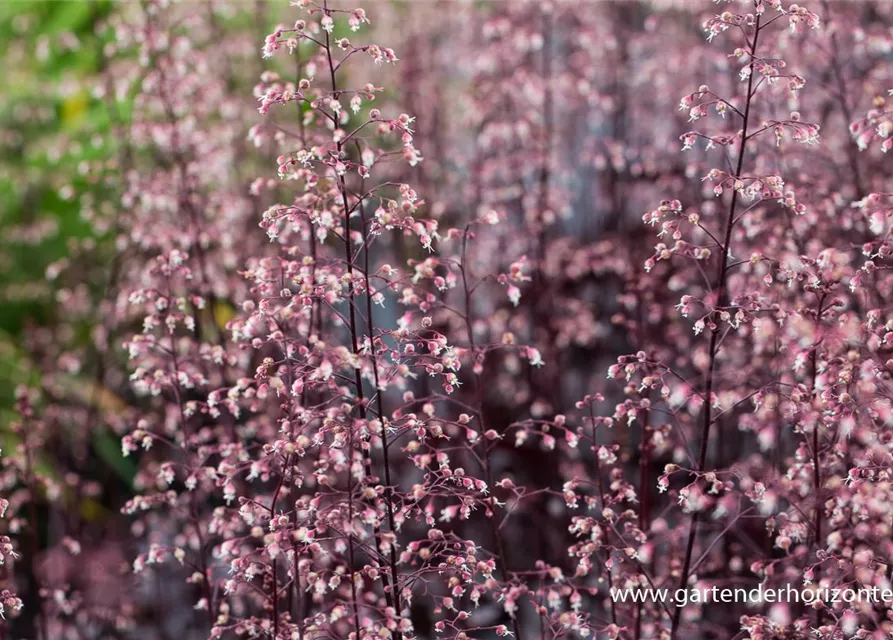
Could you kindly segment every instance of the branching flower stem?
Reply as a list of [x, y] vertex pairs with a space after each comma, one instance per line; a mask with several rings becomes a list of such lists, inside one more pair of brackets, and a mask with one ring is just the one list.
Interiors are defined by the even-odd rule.
[[[712, 420], [712, 398], [714, 389], [720, 331], [717, 325], [711, 332], [708, 354], [705, 389], [703, 396], [704, 403], [697, 471], [703, 471], [706, 466]], [[728, 305], [728, 297], [727, 280], [732, 237], [739, 195], [739, 190], [735, 189], [732, 194], [726, 221], [720, 261], [717, 278], [716, 308], [720, 309]], [[756, 17], [754, 35], [749, 47], [750, 69], [744, 108], [742, 128], [735, 174], [736, 178], [742, 174], [753, 100], [755, 95], [754, 84], [754, 64], [761, 28], [761, 15]], [[682, 569], [679, 578], [678, 588], [685, 589], [688, 583], [695, 541], [697, 537], [701, 511], [696, 511], [692, 513]], [[671, 639], [676, 640], [682, 612], [682, 608], [676, 608], [672, 622]]]
[[[350, 226], [351, 209], [345, 177], [342, 175], [338, 177], [338, 189], [342, 198], [344, 213], [344, 243], [346, 267], [349, 278], [348, 291], [349, 326], [352, 352], [355, 358], [359, 359], [360, 353], [353, 280], [355, 268]], [[381, 396], [378, 389], [377, 365], [373, 352], [372, 365], [376, 384], [377, 406], [382, 429], [385, 481], [387, 486], [385, 494], [388, 522], [392, 535], [395, 530], [392, 500], [386, 429]], [[389, 573], [382, 573], [382, 580], [387, 606], [393, 608], [398, 617], [401, 613], [396, 552], [391, 542], [389, 558]], [[364, 424], [368, 424], [368, 414], [362, 379], [361, 369], [357, 367], [354, 372], [359, 414]], [[366, 251], [366, 268], [364, 272], [367, 300], [368, 326], [374, 353], [374, 328], [369, 287], [368, 262], [368, 248], [365, 235], [365, 222], [363, 222], [364, 247]], [[326, 31], [325, 40], [325, 50], [331, 83], [332, 92], [337, 95], [336, 65], [332, 57], [330, 35]], [[368, 447], [362, 446], [365, 473], [371, 473], [372, 465], [371, 452]], [[382, 538], [381, 529], [377, 524], [374, 528], [375, 539], [380, 542]], [[336, 147], [339, 157], [344, 151], [344, 141], [337, 141]], [[402, 635], [398, 629], [394, 635], [397, 640], [401, 639]], [[359, 205], [362, 211], [362, 200]], [[324, 10], [328, 10], [325, 2]]]

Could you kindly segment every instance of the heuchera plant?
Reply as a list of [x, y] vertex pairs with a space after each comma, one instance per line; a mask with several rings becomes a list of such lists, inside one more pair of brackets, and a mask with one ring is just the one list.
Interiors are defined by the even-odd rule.
[[[107, 265], [85, 241], [48, 270], [63, 318], [27, 338], [41, 370], [40, 389], [19, 388], [0, 482], [3, 637], [66, 638], [538, 638], [590, 637], [632, 640], [698, 638], [887, 638], [893, 631], [890, 603], [879, 601], [689, 602], [611, 597], [618, 590], [798, 589], [893, 588], [891, 472], [893, 319], [890, 314], [893, 196], [885, 166], [891, 138], [888, 5], [750, 0], [697, 9], [624, 2], [577, 5], [551, 1], [378, 7], [387, 19], [323, 0], [259, 8], [255, 30], [267, 28], [268, 12], [285, 22], [265, 35], [234, 25], [239, 12], [213, 1], [199, 10], [154, 0], [120, 9], [98, 92], [116, 112], [116, 156], [84, 169], [112, 193], [104, 203], [82, 198], [82, 215], [114, 257]], [[111, 456], [101, 437], [111, 433], [122, 454]], [[403, 29], [401, 10], [425, 16]], [[407, 61], [379, 41], [406, 46]]]

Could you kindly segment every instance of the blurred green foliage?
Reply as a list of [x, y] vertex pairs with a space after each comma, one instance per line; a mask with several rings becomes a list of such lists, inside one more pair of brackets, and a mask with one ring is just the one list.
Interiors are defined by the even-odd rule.
[[[0, 3], [0, 59], [4, 73], [0, 74], [0, 388], [11, 389], [14, 384], [29, 381], [26, 350], [22, 348], [27, 327], [44, 324], [59, 314], [52, 289], [45, 278], [47, 266], [67, 255], [69, 240], [91, 234], [90, 227], [82, 220], [77, 197], [101, 186], [91, 184], [87, 163], [107, 153], [103, 135], [110, 127], [110, 116], [102, 100], [94, 97], [92, 86], [103, 66], [103, 39], [95, 29], [114, 9], [112, 1], [14, 1]], [[11, 393], [2, 392], [2, 407], [7, 408]]]
[[[94, 89], [105, 63], [103, 49], [108, 38], [99, 27], [114, 9], [113, 1], [22, 1], [0, 2], [0, 94], [0, 444], [12, 446], [8, 423], [16, 418], [11, 410], [15, 385], [39, 383], [39, 368], [28, 348], [30, 332], [39, 327], [55, 327], [55, 320], [65, 318], [65, 307], [56, 300], [54, 288], [46, 279], [47, 267], [68, 255], [71, 242], [92, 238], [93, 229], [82, 217], [80, 204], [86, 196], [96, 202], [108, 199], [107, 187], [93, 175], [90, 164], [108, 156], [112, 115]], [[104, 429], [94, 433], [94, 449], [127, 481], [134, 471], [122, 460], [117, 439]], [[88, 344], [87, 329], [75, 333], [74, 341]], [[95, 238], [98, 247], [112, 238]], [[94, 288], [105, 283], [83, 283]]]

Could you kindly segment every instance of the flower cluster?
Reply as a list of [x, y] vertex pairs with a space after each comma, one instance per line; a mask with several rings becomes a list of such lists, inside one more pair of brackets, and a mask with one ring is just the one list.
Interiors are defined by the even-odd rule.
[[[18, 392], [0, 464], [0, 633], [16, 637], [263, 638], [624, 638], [881, 638], [893, 632], [884, 602], [686, 604], [611, 597], [618, 590], [796, 587], [817, 592], [860, 585], [890, 589], [893, 381], [893, 200], [885, 167], [893, 123], [885, 109], [892, 9], [882, 3], [803, 6], [777, 0], [748, 0], [706, 9], [655, 4], [554, 2], [378, 4], [374, 13], [321, 0], [257, 7], [256, 16], [214, 0], [205, 6], [151, 1], [118, 6], [102, 29], [104, 72], [94, 94], [109, 105], [108, 156], [77, 169], [97, 187], [89, 197], [65, 190], [94, 236], [70, 239], [70, 255], [46, 269], [56, 297], [53, 318], [26, 331], [35, 373]], [[62, 231], [44, 221], [12, 234], [28, 246]]]

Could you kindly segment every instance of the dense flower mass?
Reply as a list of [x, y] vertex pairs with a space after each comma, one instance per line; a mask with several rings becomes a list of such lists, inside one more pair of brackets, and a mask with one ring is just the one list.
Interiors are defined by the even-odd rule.
[[[90, 18], [100, 66], [90, 91], [105, 118], [74, 178], [59, 168], [60, 194], [90, 231], [66, 237], [66, 255], [45, 267], [52, 310], [29, 324], [22, 337], [32, 373], [11, 395], [0, 458], [0, 636], [12, 638], [489, 639], [870, 639], [893, 638], [893, 601], [831, 598], [832, 591], [893, 588], [893, 332], [893, 197], [887, 153], [893, 144], [892, 4], [747, 0], [698, 6], [656, 2], [375, 3], [368, 11], [329, 0], [245, 3], [144, 1]], [[675, 593], [757, 588], [811, 597], [733, 601], [616, 597], [616, 593]], [[39, 219], [12, 234], [25, 245], [65, 231]]]

